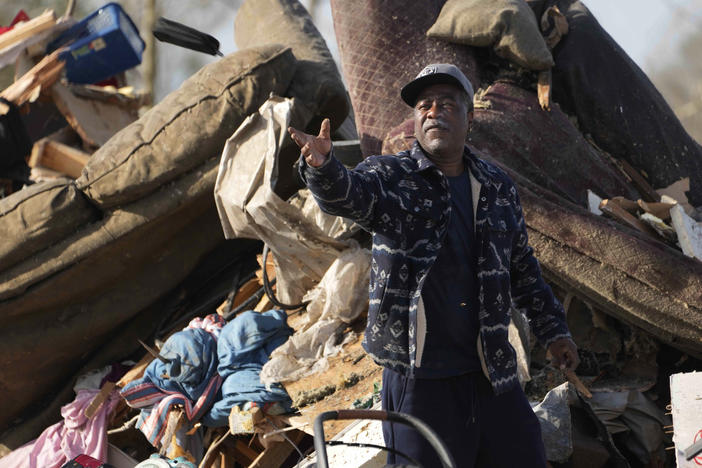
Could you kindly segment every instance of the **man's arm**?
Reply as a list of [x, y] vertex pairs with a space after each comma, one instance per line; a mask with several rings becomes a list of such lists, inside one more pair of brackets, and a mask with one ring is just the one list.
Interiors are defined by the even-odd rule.
[[327, 213], [348, 218], [352, 220], [368, 230], [372, 230], [374, 215], [382, 191], [380, 180], [382, 176], [373, 165], [366, 161], [362, 162], [352, 171], [347, 170], [333, 155], [329, 119], [325, 119], [322, 123], [318, 137], [313, 136], [290, 127], [288, 131], [301, 150], [300, 173], [303, 180], [314, 196], [321, 209]]
[[518, 309], [525, 311], [533, 331], [537, 338], [548, 350], [552, 357], [553, 365], [557, 368], [574, 370], [580, 362], [577, 352], [577, 348], [570, 335], [566, 321], [565, 311], [559, 301], [555, 298], [551, 289], [543, 279], [539, 265], [528, 242], [527, 230], [518, 196], [514, 191], [516, 215], [518, 222], [517, 234], [513, 244], [510, 273], [511, 277], [512, 299]]

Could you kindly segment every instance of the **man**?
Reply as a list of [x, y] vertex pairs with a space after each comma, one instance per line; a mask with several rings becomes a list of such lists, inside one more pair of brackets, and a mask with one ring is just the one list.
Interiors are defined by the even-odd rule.
[[[565, 312], [541, 277], [539, 266], [527, 241], [526, 229], [515, 186], [502, 170], [474, 156], [464, 143], [473, 118], [473, 87], [461, 71], [450, 63], [429, 65], [401, 90], [402, 99], [414, 109], [416, 143], [410, 151], [367, 158], [350, 172], [333, 157], [328, 119], [323, 122], [317, 137], [289, 128], [290, 135], [301, 148], [301, 175], [324, 212], [351, 218], [373, 234], [373, 244], [368, 321], [363, 346], [376, 362], [384, 367], [382, 396], [384, 409], [415, 415], [430, 425], [448, 446], [458, 466], [546, 466], [538, 422], [518, 382], [515, 352], [507, 340], [511, 305], [525, 313], [538, 340], [548, 348], [556, 367], [574, 369], [580, 361], [565, 322]], [[427, 467], [438, 465], [436, 454], [414, 430], [389, 422], [383, 428], [386, 445], [409, 455]], [[389, 454], [388, 463], [408, 463], [403, 457]]]

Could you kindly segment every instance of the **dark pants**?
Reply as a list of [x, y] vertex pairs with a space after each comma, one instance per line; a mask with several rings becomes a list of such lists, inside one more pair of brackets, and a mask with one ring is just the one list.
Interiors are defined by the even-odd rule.
[[[384, 410], [406, 413], [419, 418], [434, 430], [450, 451], [458, 467], [536, 467], [543, 468], [546, 464], [544, 450], [539, 423], [520, 387], [498, 396], [494, 394], [489, 382], [482, 373], [474, 373], [443, 379], [410, 379], [386, 368], [383, 373], [382, 406]], [[426, 468], [441, 467], [437, 454], [420, 434], [408, 426], [395, 423], [383, 422], [383, 433], [386, 446], [394, 448], [416, 459]], [[389, 453], [387, 464], [409, 464], [409, 460]]]

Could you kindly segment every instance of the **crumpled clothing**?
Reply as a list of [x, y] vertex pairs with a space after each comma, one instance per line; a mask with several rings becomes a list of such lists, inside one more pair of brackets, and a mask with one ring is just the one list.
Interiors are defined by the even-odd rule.
[[274, 309], [261, 313], [250, 311], [243, 312], [223, 328], [217, 348], [219, 361], [218, 371], [222, 377], [226, 378], [237, 371], [237, 369], [249, 367], [255, 368], [261, 366], [267, 362], [271, 353], [288, 339], [294, 332], [287, 324], [287, 314], [281, 310]]
[[239, 315], [222, 329], [218, 346], [219, 367], [218, 372], [224, 380], [216, 402], [208, 413], [202, 419], [203, 424], [215, 427], [227, 425], [231, 408], [253, 402], [263, 406], [264, 411], [269, 403], [278, 403], [288, 412], [292, 407], [292, 402], [288, 394], [280, 384], [274, 384], [267, 387], [261, 382], [260, 373], [263, 366], [269, 359], [270, 354], [293, 334], [293, 330], [287, 324], [287, 316], [284, 311], [275, 309], [262, 313], [247, 311]]
[[189, 329], [202, 329], [213, 335], [214, 339], [218, 339], [221, 331], [226, 324], [226, 320], [217, 314], [210, 314], [204, 318], [197, 317], [191, 320], [188, 325], [184, 330]]
[[107, 450], [107, 418], [119, 401], [119, 395], [118, 391], [113, 391], [103, 403], [92, 418], [88, 419], [84, 414], [86, 409], [100, 390], [96, 389], [82, 389], [77, 392], [75, 400], [61, 408], [61, 414], [64, 420], [45, 429], [36, 440], [19, 448], [0, 460], [0, 468], [57, 468], [78, 455], [85, 454], [100, 460], [106, 460]]
[[192, 424], [198, 421], [214, 402], [223, 379], [217, 373], [217, 338], [204, 328], [187, 328], [170, 336], [159, 353], [167, 362], [157, 358], [149, 364], [143, 377], [128, 384], [120, 393], [131, 407], [142, 409], [137, 425], [154, 447], [159, 444], [166, 428], [169, 411], [176, 405], [182, 405], [188, 421]]

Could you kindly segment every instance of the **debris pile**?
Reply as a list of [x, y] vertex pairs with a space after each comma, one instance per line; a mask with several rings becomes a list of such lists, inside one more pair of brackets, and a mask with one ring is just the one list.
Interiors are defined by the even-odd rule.
[[[514, 309], [509, 339], [520, 355], [520, 378], [540, 420], [549, 461], [574, 466], [661, 466], [669, 462], [666, 405], [670, 402], [669, 375], [696, 369], [702, 356], [702, 213], [702, 147], [687, 134], [655, 88], [578, 0], [472, 1], [330, 1], [346, 85], [311, 17], [297, 0], [246, 0], [239, 9], [233, 28], [239, 50], [208, 65], [147, 111], [148, 98], [125, 84], [122, 71], [137, 64], [144, 46], [134, 25], [116, 4], [107, 5], [80, 21], [49, 12], [0, 32], [0, 66], [15, 63], [17, 80], [0, 94], [0, 138], [5, 149], [0, 164], [0, 299], [1, 351], [0, 466], [58, 466], [82, 453], [124, 468], [159, 456], [196, 466], [292, 466], [311, 449], [311, 422], [321, 411], [374, 404], [382, 371], [361, 350], [370, 262], [368, 235], [351, 222], [322, 213], [297, 176], [298, 147], [286, 136], [289, 125], [316, 133], [323, 118], [331, 117], [336, 156], [349, 167], [371, 154], [404, 150], [414, 141], [411, 111], [400, 99], [399, 88], [429, 62], [458, 64], [476, 87], [474, 125], [466, 142], [480, 155], [504, 168], [518, 185], [531, 242], [547, 279], [564, 304], [582, 362], [574, 375], [563, 375], [534, 342], [522, 313]], [[115, 26], [86, 36], [81, 33], [96, 17]], [[105, 69], [79, 63], [100, 53], [107, 57]], [[676, 433], [677, 457], [694, 442]], [[345, 425], [335, 420], [326, 426], [327, 435], [336, 436]], [[76, 444], [58, 451], [67, 438]], [[676, 393], [677, 408], [686, 405]]]

